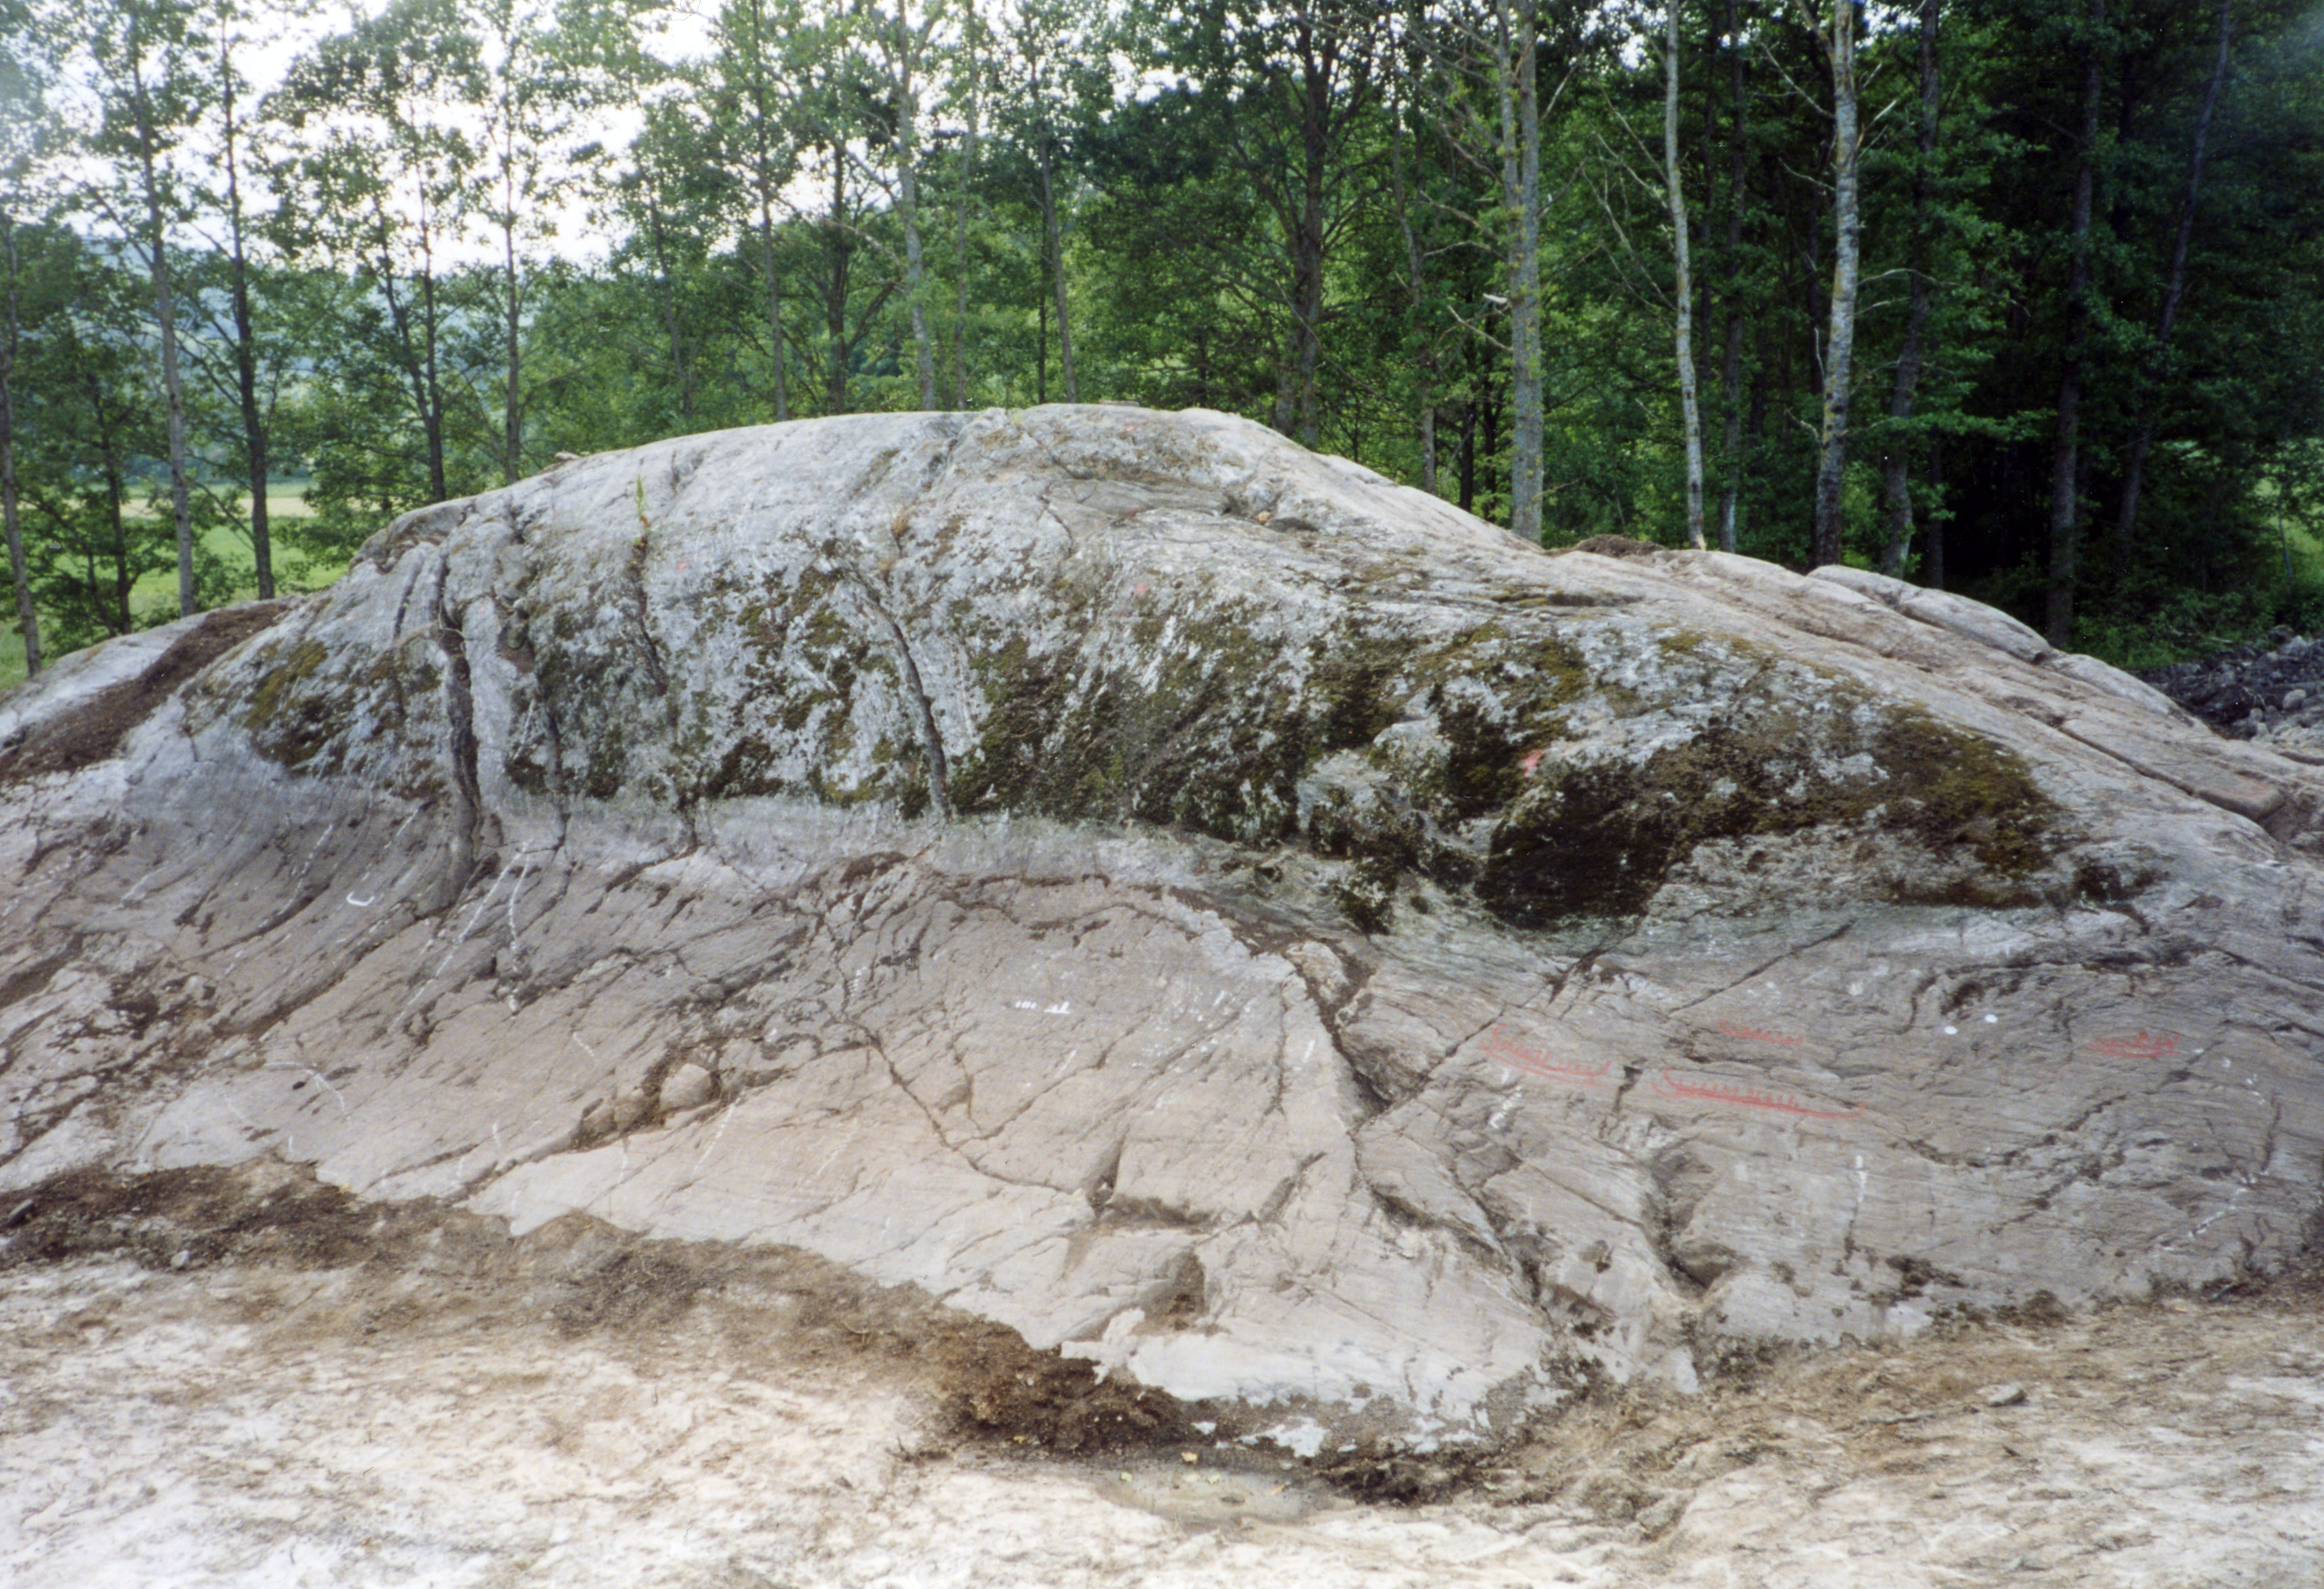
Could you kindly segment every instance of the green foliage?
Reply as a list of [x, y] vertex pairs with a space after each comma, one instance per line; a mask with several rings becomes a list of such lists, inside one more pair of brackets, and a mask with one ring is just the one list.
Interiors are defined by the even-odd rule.
[[[725, 0], [704, 14], [706, 48], [674, 50], [647, 0], [398, 0], [323, 39], [263, 101], [243, 93], [252, 320], [246, 344], [233, 321], [216, 150], [236, 60], [209, 60], [196, 13], [142, 0], [4, 0], [5, 203], [23, 226], [17, 451], [42, 610], [63, 645], [143, 621], [133, 591], [168, 551], [150, 504], [159, 466], [151, 295], [103, 202], [50, 214], [57, 174], [142, 160], [124, 64], [139, 60], [180, 282], [202, 545], [232, 547], [252, 443], [233, 374], [246, 352], [277, 471], [308, 476], [312, 514], [276, 524], [292, 551], [327, 567], [395, 513], [584, 454], [696, 430], [919, 403], [903, 179], [912, 176], [923, 316], [941, 401], [1010, 406], [1061, 397], [1067, 332], [1081, 397], [1234, 411], [1417, 483], [1493, 519], [1509, 513], [1514, 419], [1504, 135], [1491, 73], [1507, 2], [1109, 7], [1085, 0]], [[2039, 615], [2056, 407], [2076, 310], [2065, 301], [2081, 60], [2096, 50], [2103, 86], [2081, 439], [2081, 644], [2131, 662], [2324, 617], [2324, 37], [2290, 0], [2241, 0], [2171, 339], [2160, 328], [2217, 14], [2209, 1], [2110, 0], [2100, 30], [2087, 0], [1944, 0], [1937, 49], [1941, 112], [1932, 152], [1919, 148], [1917, 7], [1871, 8], [1864, 51], [1863, 265], [1845, 555], [1877, 567], [1884, 548], [1883, 463], [1902, 464], [1915, 518], [1904, 573]], [[1773, 0], [1682, 0], [1680, 167], [1692, 223], [1695, 343], [1713, 524], [1730, 492], [1740, 550], [1795, 563], [1806, 558], [1832, 245], [1825, 67], [1798, 7]], [[1540, 20], [1544, 531], [1554, 545], [1606, 532], [1679, 540], [1683, 483], [1661, 147], [1660, 7], [1536, 4]], [[1923, 369], [1909, 418], [1889, 416], [1915, 268], [1929, 285]], [[27, 108], [66, 59], [93, 60], [94, 109], [71, 124]], [[2133, 438], [2155, 431], [2128, 555], [2107, 550]], [[204, 571], [206, 594], [247, 583], [221, 563]], [[238, 14], [220, 38], [263, 34], [265, 16]]]

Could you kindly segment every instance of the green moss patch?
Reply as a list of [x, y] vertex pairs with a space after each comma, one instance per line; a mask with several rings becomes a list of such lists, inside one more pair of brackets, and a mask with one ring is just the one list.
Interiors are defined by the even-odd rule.
[[[1632, 764], [1598, 764], [1549, 774], [1512, 809], [1496, 834], [1476, 886], [1481, 903], [1513, 925], [1538, 928], [1578, 918], [1637, 914], [1696, 845], [1717, 838], [1786, 836], [1815, 829], [1854, 829], [1903, 836], [1940, 859], [1966, 848], [1981, 873], [1974, 883], [1952, 885], [1940, 896], [1946, 903], [2030, 903], [2036, 895], [2023, 882], [2056, 855], [2060, 812], [2014, 751], [1909, 707], [1865, 714], [1769, 707], [1718, 723], [1694, 738]], [[1904, 887], [1908, 902], [1939, 902]]]

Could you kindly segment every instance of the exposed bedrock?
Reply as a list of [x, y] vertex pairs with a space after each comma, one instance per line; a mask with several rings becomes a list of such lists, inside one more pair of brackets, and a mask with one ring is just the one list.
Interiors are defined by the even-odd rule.
[[1592, 1372], [1689, 1383], [1730, 1349], [1914, 1331], [1941, 1309], [2135, 1295], [2280, 1268], [2315, 1238], [2324, 1169], [2324, 777], [2206, 730], [2149, 689], [1975, 604], [1840, 568], [1807, 577], [1719, 553], [1545, 554], [1429, 498], [1217, 414], [1052, 409], [806, 421], [604, 455], [392, 524], [327, 593], [215, 614], [82, 653], [0, 704], [0, 1182], [281, 1156], [373, 1199], [447, 1198], [530, 1228], [573, 1209], [659, 1236], [790, 1243], [903, 1283], [1181, 1397], [1242, 1403], [1286, 1442], [1483, 1437]]

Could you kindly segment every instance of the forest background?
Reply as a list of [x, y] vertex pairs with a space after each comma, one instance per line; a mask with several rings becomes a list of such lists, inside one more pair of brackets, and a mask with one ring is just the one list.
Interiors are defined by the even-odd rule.
[[1729, 548], [1799, 567], [1843, 559], [2009, 607], [2065, 643], [2138, 666], [2324, 614], [2324, 7], [2271, 0], [1682, 0], [1655, 7], [1611, 0], [397, 0], [338, 15], [247, 0], [0, 0], [0, 482], [16, 601], [0, 682], [78, 645], [224, 601], [318, 585], [393, 513], [530, 475], [555, 458], [733, 425], [854, 411], [1113, 401], [1244, 413], [1555, 546], [1606, 533]]

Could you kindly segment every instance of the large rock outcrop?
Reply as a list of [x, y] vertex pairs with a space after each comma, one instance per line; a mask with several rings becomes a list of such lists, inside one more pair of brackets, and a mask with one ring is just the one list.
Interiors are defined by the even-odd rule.
[[1731, 1346], [1914, 1331], [1941, 1310], [2137, 1294], [2280, 1267], [2312, 1239], [2324, 1185], [2324, 788], [2317, 771], [2212, 735], [2149, 689], [1972, 603], [1836, 568], [1808, 578], [1721, 554], [1546, 555], [1425, 496], [1219, 415], [1060, 409], [801, 422], [605, 455], [392, 524], [327, 593], [210, 614], [81, 654], [0, 704], [0, 1184], [280, 1155], [373, 1199], [453, 1199], [527, 1228], [574, 1209], [656, 1235], [799, 1245], [1178, 1395], [1243, 1404], [1286, 1442], [1482, 1436], [1593, 1372], [1687, 1382]]

